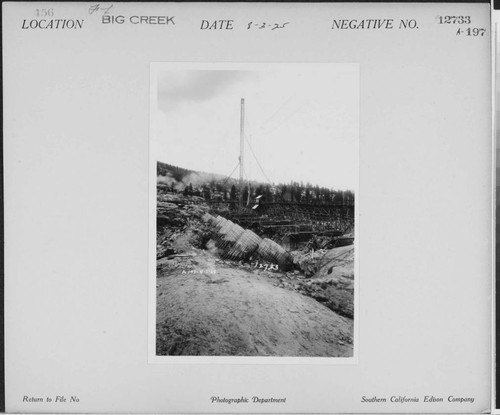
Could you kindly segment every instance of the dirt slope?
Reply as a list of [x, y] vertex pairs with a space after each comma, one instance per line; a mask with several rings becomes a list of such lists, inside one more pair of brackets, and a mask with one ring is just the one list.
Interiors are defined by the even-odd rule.
[[315, 300], [295, 292], [274, 286], [271, 279], [261, 273], [217, 263], [215, 257], [197, 249], [190, 266], [197, 270], [215, 270], [217, 273], [187, 273], [185, 266], [159, 273], [157, 293], [157, 355], [199, 355], [218, 356], [229, 355], [252, 356], [324, 356], [329, 357], [352, 356], [353, 325], [351, 319], [340, 316]]

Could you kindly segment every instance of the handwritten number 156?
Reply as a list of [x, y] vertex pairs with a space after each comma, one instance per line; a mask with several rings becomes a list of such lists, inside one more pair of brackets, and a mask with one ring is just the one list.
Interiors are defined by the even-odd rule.
[[50, 17], [54, 16], [54, 11], [51, 7], [50, 9], [36, 9], [35, 12], [35, 16], [38, 17]]

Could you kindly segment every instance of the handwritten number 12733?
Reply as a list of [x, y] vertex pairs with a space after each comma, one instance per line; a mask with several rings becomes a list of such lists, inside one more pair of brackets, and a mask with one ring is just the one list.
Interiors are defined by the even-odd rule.
[[469, 16], [438, 16], [439, 25], [440, 24], [471, 24], [471, 17]]

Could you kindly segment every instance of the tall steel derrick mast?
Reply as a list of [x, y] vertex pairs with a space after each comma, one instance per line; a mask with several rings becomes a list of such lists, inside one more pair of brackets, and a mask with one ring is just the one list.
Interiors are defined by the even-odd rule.
[[240, 148], [239, 165], [240, 169], [239, 178], [239, 201], [240, 207], [244, 205], [243, 196], [243, 191], [244, 181], [243, 177], [244, 173], [244, 133], [245, 135], [244, 128], [244, 110], [245, 102], [244, 98], [241, 98], [240, 119]]

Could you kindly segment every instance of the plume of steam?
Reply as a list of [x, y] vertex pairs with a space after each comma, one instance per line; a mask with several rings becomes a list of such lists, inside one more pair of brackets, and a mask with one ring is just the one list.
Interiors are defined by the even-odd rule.
[[220, 181], [222, 178], [222, 176], [214, 174], [193, 172], [183, 177], [182, 181], [177, 181], [169, 171], [165, 176], [157, 175], [157, 184], [164, 184], [170, 186], [174, 186], [175, 190], [179, 191], [183, 191], [185, 187], [191, 184], [194, 188], [199, 187], [212, 181]]
[[157, 184], [163, 184], [167, 185], [171, 187], [173, 185], [175, 190], [179, 191], [183, 190], [185, 186], [180, 182], [175, 179], [169, 171], [165, 176], [159, 175], [157, 177]]
[[207, 184], [212, 181], [212, 180], [217, 181], [221, 179], [221, 176], [219, 176], [214, 174], [193, 172], [184, 177], [182, 181], [185, 185], [191, 184], [196, 187], [201, 186], [205, 184]]

